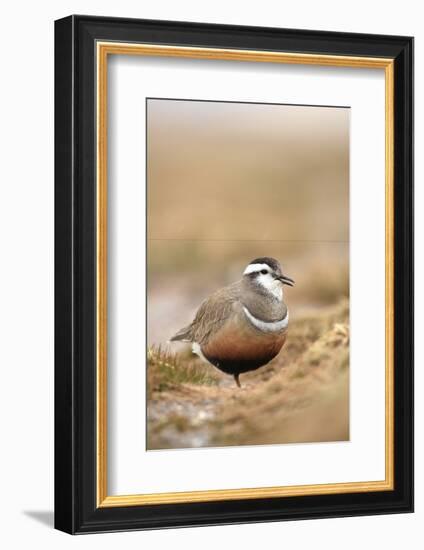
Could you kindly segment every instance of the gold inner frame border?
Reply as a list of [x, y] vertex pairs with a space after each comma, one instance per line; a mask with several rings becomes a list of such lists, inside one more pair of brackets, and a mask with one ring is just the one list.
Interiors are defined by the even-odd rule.
[[[96, 433], [97, 507], [139, 506], [153, 504], [185, 503], [264, 498], [385, 491], [394, 489], [394, 296], [394, 69], [394, 60], [390, 58], [381, 58], [227, 49], [96, 41], [97, 82], [96, 96], [97, 104], [97, 144], [96, 157], [97, 221], [96, 225], [97, 239], [96, 271], [97, 275], [96, 315], [97, 319], [96, 351], [97, 409]], [[107, 182], [107, 63], [109, 55], [128, 55], [170, 57], [292, 64], [360, 68], [384, 69], [385, 75], [385, 308], [385, 480], [305, 485], [206, 490], [200, 491], [119, 495], [109, 496], [107, 490]]]

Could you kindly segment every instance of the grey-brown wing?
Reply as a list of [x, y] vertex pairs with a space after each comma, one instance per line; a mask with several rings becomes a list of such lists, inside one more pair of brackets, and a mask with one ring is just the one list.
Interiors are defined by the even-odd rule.
[[170, 341], [176, 340], [192, 342], [196, 342], [200, 344], [206, 344], [211, 335], [218, 331], [232, 313], [235, 302], [239, 301], [240, 292], [238, 283], [233, 284], [217, 291], [204, 301], [199, 308], [192, 323], [188, 326], [180, 330]]

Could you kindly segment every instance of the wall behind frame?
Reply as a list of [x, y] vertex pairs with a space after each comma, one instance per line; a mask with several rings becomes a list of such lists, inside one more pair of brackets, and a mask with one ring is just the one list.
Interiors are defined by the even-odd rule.
[[[2, 491], [0, 514], [2, 526], [0, 540], [6, 548], [23, 547], [31, 543], [49, 549], [85, 548], [96, 549], [144, 547], [185, 549], [227, 547], [236, 544], [248, 548], [257, 548], [267, 540], [303, 550], [312, 546], [319, 549], [356, 549], [366, 540], [387, 550], [403, 547], [419, 548], [424, 518], [424, 474], [419, 467], [416, 472], [416, 514], [282, 523], [102, 535], [73, 538], [52, 529], [53, 514], [53, 202], [53, 20], [72, 13], [177, 20], [390, 34], [412, 35], [416, 37], [416, 98], [424, 96], [424, 30], [421, 23], [419, 4], [413, 0], [406, 0], [401, 3], [388, 0], [383, 4], [360, 0], [343, 9], [336, 0], [309, 1], [303, 0], [293, 3], [270, 1], [249, 4], [241, 0], [208, 2], [159, 0], [154, 3], [135, 3], [130, 1], [92, 0], [88, 3], [79, 0], [56, 2], [47, 0], [36, 3], [18, 1], [6, 4], [2, 34], [2, 85], [0, 89], [0, 143], [3, 153], [0, 168], [0, 248], [1, 252], [0, 287], [0, 326], [1, 332], [0, 361], [3, 377], [0, 388], [3, 452], [0, 456], [0, 484]], [[416, 281], [424, 280], [424, 217], [416, 216]], [[424, 461], [424, 405], [422, 399], [416, 399], [416, 464]], [[424, 298], [422, 286], [416, 285], [417, 314], [416, 318], [417, 336], [424, 331]], [[417, 100], [416, 151], [424, 149], [422, 101]], [[417, 338], [416, 365], [424, 364], [423, 338]], [[424, 179], [423, 161], [417, 156], [416, 182]], [[416, 389], [424, 387], [424, 372], [417, 367]], [[416, 203], [424, 204], [424, 188], [417, 184]]]

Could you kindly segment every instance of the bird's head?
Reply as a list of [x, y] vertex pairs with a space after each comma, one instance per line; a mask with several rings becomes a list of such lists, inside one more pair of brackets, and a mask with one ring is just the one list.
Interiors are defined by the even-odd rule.
[[248, 264], [243, 273], [243, 280], [245, 284], [255, 287], [262, 292], [264, 291], [273, 295], [278, 299], [282, 299], [283, 295], [282, 289], [284, 284], [285, 285], [293, 286], [295, 281], [283, 273], [280, 263], [273, 258], [267, 257], [261, 257], [253, 260]]

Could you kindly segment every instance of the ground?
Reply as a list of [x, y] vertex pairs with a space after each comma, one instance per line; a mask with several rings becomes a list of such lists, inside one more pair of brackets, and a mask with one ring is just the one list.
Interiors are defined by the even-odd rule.
[[287, 343], [278, 356], [266, 366], [240, 377], [242, 388], [237, 387], [233, 378], [206, 364], [192, 354], [189, 348], [175, 353], [171, 344], [161, 348], [151, 347], [148, 353], [148, 449], [203, 447], [349, 440], [349, 312], [347, 299], [342, 299], [338, 304], [321, 308], [293, 321], [290, 326]]

